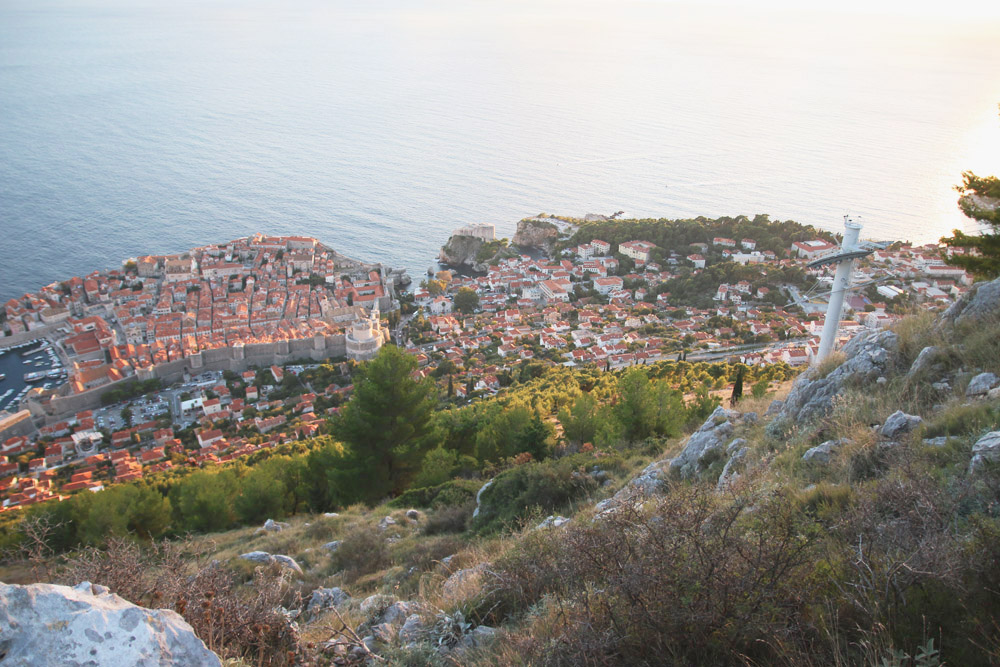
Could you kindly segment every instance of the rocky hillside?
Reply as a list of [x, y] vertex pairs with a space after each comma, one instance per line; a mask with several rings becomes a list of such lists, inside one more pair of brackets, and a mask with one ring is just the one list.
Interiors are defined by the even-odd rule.
[[[413, 491], [375, 508], [360, 506], [150, 548], [126, 540], [52, 562], [36, 551], [31, 563], [52, 568], [52, 577], [64, 583], [94, 582], [139, 605], [177, 610], [203, 641], [221, 656], [254, 664], [547, 665], [944, 665], [1000, 664], [1000, 335], [1000, 280], [981, 285], [942, 315], [914, 314], [893, 330], [862, 334], [820, 366], [802, 374], [785, 394], [718, 408], [684, 438], [634, 442], [601, 451], [587, 445], [540, 461], [517, 461], [483, 485], [465, 479]], [[22, 627], [21, 615], [36, 612], [23, 606], [9, 613], [5, 627]], [[69, 622], [69, 616], [53, 607], [43, 624]]]

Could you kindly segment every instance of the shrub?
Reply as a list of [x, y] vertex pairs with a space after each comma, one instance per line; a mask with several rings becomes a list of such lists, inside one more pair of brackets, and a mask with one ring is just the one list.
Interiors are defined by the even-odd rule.
[[345, 579], [351, 581], [368, 574], [380, 571], [392, 564], [388, 545], [385, 538], [379, 531], [367, 526], [355, 526], [341, 538], [341, 544], [331, 557], [331, 564], [334, 569], [342, 571]]
[[593, 455], [579, 454], [560, 459], [522, 465], [506, 471], [497, 476], [481, 496], [480, 513], [474, 521], [474, 527], [481, 532], [487, 532], [520, 522], [533, 510], [548, 513], [566, 508], [571, 502], [588, 496], [597, 489], [597, 483], [586, 471], [586, 466], [594, 463]]
[[260, 665], [295, 665], [298, 653], [297, 635], [294, 626], [276, 608], [290, 602], [286, 571], [276, 565], [255, 568], [251, 585], [243, 586], [238, 574], [216, 563], [203, 568], [192, 567], [188, 543], [163, 541], [145, 546], [124, 538], [112, 538], [105, 549], [87, 548], [69, 560], [61, 581], [70, 585], [85, 581], [107, 586], [112, 592], [137, 605], [175, 610], [184, 618], [209, 648], [224, 658], [243, 658]]
[[476, 506], [473, 500], [463, 505], [442, 507], [428, 515], [423, 531], [427, 535], [434, 535], [444, 533], [460, 533], [465, 530]]

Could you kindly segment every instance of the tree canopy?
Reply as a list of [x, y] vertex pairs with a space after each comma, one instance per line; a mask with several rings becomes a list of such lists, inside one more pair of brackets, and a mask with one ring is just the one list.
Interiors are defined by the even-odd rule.
[[356, 376], [353, 395], [334, 425], [334, 433], [347, 447], [344, 460], [331, 481], [337, 486], [336, 494], [345, 502], [356, 500], [371, 502], [402, 492], [420, 469], [425, 454], [438, 443], [438, 434], [434, 425], [434, 412], [437, 402], [435, 386], [427, 379], [418, 382], [411, 377], [417, 366], [417, 360], [393, 345], [384, 346], [375, 358], [361, 366]]
[[467, 314], [474, 313], [479, 306], [479, 296], [475, 291], [466, 287], [459, 289], [454, 298], [454, 306], [461, 312]]
[[953, 254], [946, 259], [947, 263], [964, 269], [981, 278], [994, 278], [1000, 276], [1000, 180], [995, 176], [981, 177], [968, 171], [963, 173], [963, 183], [955, 188], [961, 195], [958, 201], [959, 206], [965, 215], [981, 225], [981, 233], [977, 235], [966, 234], [960, 230], [953, 230], [953, 235], [939, 240], [952, 248], [961, 248], [971, 252], [960, 254]]

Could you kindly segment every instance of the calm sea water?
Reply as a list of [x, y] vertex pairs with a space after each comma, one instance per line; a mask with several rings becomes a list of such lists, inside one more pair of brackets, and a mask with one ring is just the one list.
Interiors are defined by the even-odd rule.
[[493, 221], [501, 235], [511, 235], [518, 219], [543, 211], [570, 214], [625, 212], [630, 216], [769, 215], [840, 230], [844, 212], [863, 217], [866, 236], [931, 241], [964, 222], [951, 189], [963, 169], [1000, 172], [996, 105], [1000, 98], [1000, 25], [860, 16], [748, 14], [727, 9], [697, 10], [656, 2], [349, 2], [337, 0], [229, 1], [0, 0], [0, 300], [143, 253], [164, 253], [258, 232], [310, 234], [356, 258], [425, 271], [451, 229], [469, 222]]

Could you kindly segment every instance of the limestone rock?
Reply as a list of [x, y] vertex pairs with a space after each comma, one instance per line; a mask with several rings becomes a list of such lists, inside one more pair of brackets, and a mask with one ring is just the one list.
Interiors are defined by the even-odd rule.
[[823, 378], [816, 379], [812, 371], [803, 374], [797, 378], [789, 394], [786, 398], [779, 414], [791, 423], [810, 421], [827, 414], [832, 410], [833, 397], [840, 393], [848, 384], [863, 384], [872, 382], [878, 377], [886, 374], [898, 345], [898, 336], [890, 330], [858, 334], [842, 349], [847, 360]]
[[268, 552], [260, 551], [254, 551], [243, 554], [239, 556], [240, 559], [259, 563], [266, 564], [271, 562], [271, 556]]
[[561, 527], [570, 521], [570, 519], [562, 516], [558, 516], [550, 515], [537, 526], [536, 529], [555, 528]]
[[134, 605], [100, 587], [84, 582], [75, 587], [46, 584], [16, 585], [0, 584], [0, 650], [4, 667], [40, 667], [72, 665], [127, 665], [140, 667], [221, 665], [219, 658], [209, 650], [178, 613], [168, 610], [152, 610]]
[[416, 612], [418, 607], [417, 603], [406, 601], [397, 601], [388, 606], [382, 614], [381, 617], [382, 622], [394, 626], [401, 626], [409, 616]]
[[990, 282], [976, 284], [961, 298], [950, 306], [941, 316], [940, 324], [961, 324], [985, 319], [996, 316], [1000, 311], [1000, 277]]
[[410, 509], [405, 513], [406, 518], [412, 521], [417, 521], [421, 518], [421, 514], [418, 510], [414, 509]]
[[379, 619], [387, 608], [395, 601], [392, 596], [381, 594], [374, 594], [364, 599], [360, 605], [360, 611], [364, 616], [373, 621]]
[[982, 468], [987, 462], [992, 463], [997, 463], [1000, 459], [1000, 431], [993, 431], [983, 436], [973, 445], [972, 450], [973, 455], [970, 465], [970, 472], [974, 472]]
[[397, 523], [393, 517], [389, 516], [385, 516], [380, 521], [378, 525], [380, 530], [384, 530], [391, 526], [397, 525]]
[[339, 516], [339, 513], [333, 512], [327, 512], [322, 515], [326, 518], [335, 518]]
[[545, 220], [535, 218], [519, 221], [516, 231], [512, 239], [512, 244], [522, 247], [533, 247], [549, 249], [558, 238], [559, 232], [555, 224]]
[[279, 532], [290, 527], [290, 524], [283, 522], [277, 522], [272, 519], [267, 519], [264, 525], [256, 532]]
[[427, 634], [427, 627], [419, 614], [411, 614], [406, 619], [399, 631], [398, 636], [401, 643], [405, 645], [411, 645], [421, 640]]
[[726, 450], [732, 454], [724, 467], [717, 483], [717, 489], [723, 489], [733, 481], [739, 477], [738, 468], [742, 468], [744, 459], [749, 452], [748, 446], [740, 446], [736, 451], [732, 451], [733, 445], [740, 442], [745, 443], [746, 441], [742, 439], [735, 439]]
[[989, 372], [985, 372], [977, 375], [971, 379], [966, 389], [966, 396], [979, 396], [987, 394], [989, 391], [1000, 384], [1000, 377], [993, 373]]
[[342, 543], [342, 540], [336, 540], [329, 542], [322, 545], [321, 548], [322, 549], [331, 553], [332, 553], [339, 549]]
[[879, 432], [885, 439], [894, 440], [911, 431], [924, 421], [920, 416], [906, 414], [899, 409], [887, 418]]
[[928, 438], [923, 439], [923, 444], [927, 446], [938, 447], [943, 447], [947, 445], [949, 438], [946, 436], [940, 436], [942, 437]]
[[332, 588], [318, 588], [313, 591], [306, 607], [307, 613], [314, 615], [326, 610], [336, 607], [350, 600], [350, 596], [337, 586]]
[[479, 515], [481, 508], [481, 497], [484, 492], [492, 485], [493, 481], [492, 479], [484, 484], [479, 490], [476, 495], [476, 506], [473, 513], [473, 518], [475, 518]]
[[683, 478], [692, 477], [722, 456], [725, 444], [729, 439], [734, 430], [731, 420], [739, 417], [739, 413], [727, 410], [720, 406], [711, 414], [703, 425], [693, 434], [689, 438], [679, 455], [670, 462], [670, 472], [679, 474]]
[[830, 463], [834, 455], [839, 448], [848, 442], [846, 439], [836, 439], [826, 441], [806, 451], [802, 458], [805, 461], [824, 465]]
[[378, 641], [387, 644], [392, 643], [396, 636], [396, 628], [391, 624], [382, 622], [371, 627], [372, 636]]
[[277, 554], [272, 554], [262, 551], [254, 551], [240, 555], [239, 558], [245, 560], [264, 564], [273, 563], [277, 563], [294, 571], [301, 574], [302, 570], [298, 563], [290, 556]]
[[928, 346], [923, 348], [914, 361], [907, 373], [907, 377], [911, 377], [940, 370], [941, 365], [942, 351], [938, 346]]
[[455, 648], [459, 651], [475, 649], [486, 644], [491, 641], [496, 637], [497, 631], [492, 627], [480, 625], [462, 637]]

